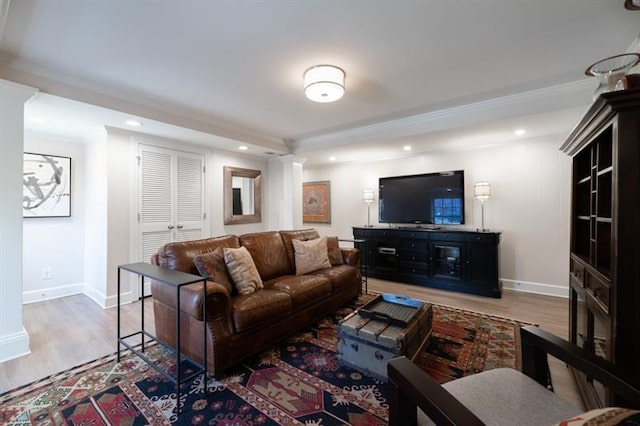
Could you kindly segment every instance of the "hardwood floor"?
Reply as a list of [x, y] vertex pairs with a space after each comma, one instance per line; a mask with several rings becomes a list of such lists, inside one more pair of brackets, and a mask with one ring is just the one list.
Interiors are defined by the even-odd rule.
[[[0, 364], [0, 393], [45, 377], [58, 372], [112, 353], [116, 350], [116, 309], [103, 309], [86, 296], [76, 295], [63, 298], [25, 305], [23, 311], [24, 326], [30, 336], [31, 354]], [[434, 303], [442, 304], [538, 324], [542, 328], [566, 339], [568, 330], [568, 303], [566, 299], [509, 291], [504, 291], [502, 299], [497, 299], [438, 290], [369, 278], [369, 291], [399, 293]], [[564, 364], [555, 361], [550, 363], [556, 392], [575, 405], [580, 404], [573, 382]], [[136, 302], [122, 307], [122, 327], [123, 335], [140, 329], [141, 302]], [[151, 298], [146, 298], [144, 304], [146, 329], [153, 332], [153, 312]]]
[[[72, 296], [23, 305], [23, 321], [30, 338], [31, 354], [0, 364], [0, 393], [109, 354], [116, 352], [117, 328], [117, 312], [115, 308], [107, 309], [102, 308], [85, 295]], [[141, 301], [122, 306], [121, 324], [123, 335], [140, 330]], [[144, 302], [145, 316], [145, 329], [154, 332], [152, 300], [148, 297]]]

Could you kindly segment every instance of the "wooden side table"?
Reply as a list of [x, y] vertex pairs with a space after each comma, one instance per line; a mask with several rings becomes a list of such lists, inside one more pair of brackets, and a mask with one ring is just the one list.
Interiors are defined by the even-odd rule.
[[[207, 344], [203, 345], [203, 363], [201, 364], [181, 353], [180, 316], [180, 290], [182, 286], [199, 282], [203, 282], [203, 315], [206, 319], [206, 278], [199, 276], [172, 270], [147, 263], [140, 262], [118, 266], [117, 287], [117, 361], [120, 362], [120, 356], [121, 344], [135, 354], [165, 377], [176, 385], [176, 392], [177, 414], [180, 415], [180, 390], [181, 384], [203, 373], [203, 386], [206, 398], [207, 393]], [[120, 297], [121, 289], [121, 269], [138, 275], [142, 294], [145, 277], [176, 287], [176, 349], [172, 348], [160, 341], [152, 334], [145, 330], [144, 317], [144, 303], [141, 303], [141, 330], [121, 337], [121, 301]], [[154, 341], [175, 352], [176, 356], [176, 373], [175, 377], [158, 366], [145, 355], [145, 344]], [[201, 369], [183, 378], [180, 366], [181, 359], [187, 359]], [[139, 349], [125, 340], [138, 335], [142, 338]], [[206, 327], [203, 327], [203, 341], [206, 341]]]

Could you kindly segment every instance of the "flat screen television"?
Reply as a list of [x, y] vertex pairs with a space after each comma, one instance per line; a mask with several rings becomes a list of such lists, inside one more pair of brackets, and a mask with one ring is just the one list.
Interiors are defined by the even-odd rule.
[[387, 177], [379, 178], [379, 222], [384, 223], [411, 224], [464, 224], [464, 170], [403, 176]]

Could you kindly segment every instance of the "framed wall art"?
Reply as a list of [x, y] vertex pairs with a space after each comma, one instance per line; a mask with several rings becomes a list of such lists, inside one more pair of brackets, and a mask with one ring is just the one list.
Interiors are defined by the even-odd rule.
[[23, 218], [57, 217], [71, 217], [71, 158], [45, 154], [29, 153], [24, 153], [23, 166]]
[[330, 204], [330, 181], [320, 181], [318, 182], [313, 182], [303, 183], [303, 222], [314, 223], [331, 223]]

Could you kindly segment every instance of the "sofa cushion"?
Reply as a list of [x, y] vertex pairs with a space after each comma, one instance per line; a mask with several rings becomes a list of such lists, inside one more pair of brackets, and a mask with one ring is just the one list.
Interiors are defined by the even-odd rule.
[[566, 419], [561, 422], [557, 423], [557, 426], [575, 426], [594, 425], [603, 426], [626, 425], [636, 425], [640, 424], [640, 411], [625, 408], [613, 407], [606, 407], [603, 408], [592, 410], [578, 415], [569, 419]]
[[158, 265], [174, 270], [195, 274], [199, 274], [193, 260], [196, 256], [213, 251], [218, 247], [239, 247], [240, 245], [238, 236], [232, 235], [227, 235], [227, 236], [187, 241], [167, 243], [158, 250]]
[[233, 280], [229, 274], [224, 259], [224, 252], [222, 247], [218, 247], [212, 252], [203, 254], [195, 257], [193, 261], [200, 275], [224, 286], [228, 291], [230, 295], [234, 292]]
[[[559, 421], [579, 414], [582, 411], [574, 407], [564, 400], [529, 377], [516, 370], [507, 368], [498, 368], [471, 375], [445, 383], [443, 387], [486, 424], [495, 425], [551, 425]], [[432, 424], [422, 411], [418, 409], [418, 424]], [[538, 408], [545, 407], [544, 411]]]
[[327, 242], [328, 254], [329, 260], [332, 266], [336, 266], [344, 264], [343, 259], [342, 252], [339, 246], [339, 241], [338, 237], [327, 237]]
[[288, 294], [274, 290], [265, 289], [248, 295], [239, 295], [231, 299], [231, 313], [236, 332], [242, 332], [257, 327], [262, 327], [267, 324], [280, 320], [290, 315], [292, 311], [292, 303], [291, 298]]
[[309, 240], [316, 239], [320, 237], [316, 229], [309, 228], [311, 229], [280, 231], [281, 237], [285, 247], [288, 258], [291, 273], [295, 273], [295, 258], [293, 245], [292, 240], [308, 241]]
[[258, 233], [246, 234], [240, 237], [240, 244], [248, 249], [255, 263], [257, 269], [261, 277], [264, 281], [281, 276], [290, 274], [293, 272], [289, 266], [288, 258], [283, 241], [278, 232], [262, 232]]
[[303, 275], [314, 271], [331, 267], [331, 265], [328, 256], [326, 237], [316, 239], [307, 241], [295, 240], [291, 240], [294, 248], [296, 275]]
[[321, 276], [299, 275], [301, 276], [286, 276], [279, 279], [275, 279], [270, 282], [265, 283], [265, 287], [280, 291], [288, 294], [292, 300], [292, 310], [296, 311], [310, 304], [318, 301], [330, 295], [332, 288], [329, 280]]
[[350, 288], [354, 282], [360, 283], [360, 279], [357, 268], [347, 265], [342, 265], [316, 271], [311, 273], [311, 275], [317, 275], [325, 277], [330, 281], [333, 291], [333, 292], [340, 291], [344, 288]]
[[255, 291], [263, 288], [263, 283], [257, 270], [251, 255], [244, 246], [239, 248], [224, 248], [224, 258], [227, 269], [239, 294], [244, 295], [252, 293]]

